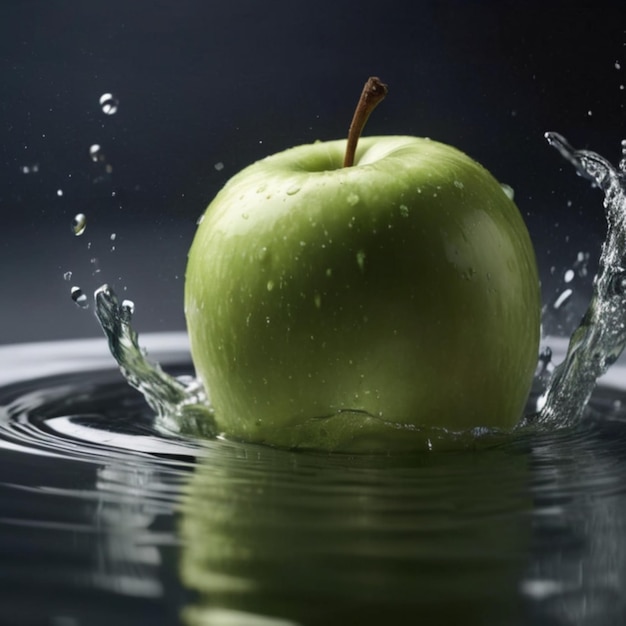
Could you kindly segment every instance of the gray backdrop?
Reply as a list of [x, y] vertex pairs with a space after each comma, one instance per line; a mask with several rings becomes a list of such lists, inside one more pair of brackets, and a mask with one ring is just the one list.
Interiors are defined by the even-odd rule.
[[[295, 144], [345, 136], [362, 83], [368, 75], [380, 75], [390, 86], [390, 95], [370, 121], [367, 132], [425, 135], [455, 145], [475, 157], [513, 188], [536, 245], [546, 302], [554, 296], [562, 272], [582, 250], [596, 256], [604, 230], [599, 193], [588, 188], [543, 140], [544, 130], [558, 130], [578, 146], [594, 148], [617, 162], [624, 124], [626, 70], [623, 2], [597, 2], [585, 10], [570, 2], [354, 1], [153, 0], [87, 2], [80, 0], [4, 0], [0, 5], [0, 211], [0, 343], [94, 336], [100, 332], [92, 313], [78, 308], [70, 299], [70, 287], [78, 284], [89, 296], [101, 282], [111, 282], [122, 295], [136, 302], [136, 325], [141, 332], [183, 329], [182, 294], [186, 254], [200, 213], [224, 182], [247, 163]], [[87, 215], [87, 229], [80, 238], [71, 234], [72, 219], [77, 212]], [[118, 99], [118, 112], [106, 116], [98, 101], [107, 92]], [[102, 160], [92, 161], [89, 148], [100, 144]]]

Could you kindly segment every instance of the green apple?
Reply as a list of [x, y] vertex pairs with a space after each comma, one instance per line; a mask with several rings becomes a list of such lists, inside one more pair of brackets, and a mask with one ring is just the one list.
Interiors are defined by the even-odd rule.
[[189, 254], [185, 290], [185, 309], [194, 365], [212, 400], [217, 426], [227, 437], [295, 448], [369, 452], [430, 447], [439, 433], [484, 427], [510, 430], [522, 415], [536, 365], [540, 320], [539, 282], [532, 242], [517, 207], [487, 170], [457, 149], [428, 139], [405, 136], [367, 137], [359, 141], [353, 167], [341, 167], [347, 141], [341, 140], [295, 147], [257, 162], [233, 177], [217, 195], [202, 218]]

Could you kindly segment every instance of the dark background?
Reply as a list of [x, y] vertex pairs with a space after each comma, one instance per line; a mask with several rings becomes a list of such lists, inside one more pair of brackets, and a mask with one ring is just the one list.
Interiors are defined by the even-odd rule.
[[[555, 295], [563, 272], [582, 250], [596, 258], [605, 228], [600, 197], [543, 140], [545, 130], [561, 131], [575, 146], [592, 148], [616, 162], [624, 132], [626, 65], [623, 2], [493, 2], [368, 0], [296, 1], [109, 0], [104, 2], [77, 0], [1, 0], [0, 5], [0, 343], [94, 336], [100, 332], [92, 313], [78, 308], [70, 299], [70, 287], [78, 285], [89, 295], [104, 281], [113, 284], [121, 296], [136, 301], [136, 327], [142, 332], [184, 329], [182, 299], [186, 253], [203, 208], [231, 175], [256, 159], [296, 144], [345, 136], [356, 100], [367, 75], [378, 75], [390, 85], [390, 95], [369, 121], [367, 134], [422, 134], [457, 146], [482, 162], [501, 180], [511, 185], [536, 245], [546, 303]], [[119, 99], [118, 113], [106, 116], [98, 99], [108, 91]], [[80, 238], [70, 232], [74, 214], [87, 214], [87, 229]], [[107, 160], [94, 163], [88, 154], [91, 144], [100, 144]]]

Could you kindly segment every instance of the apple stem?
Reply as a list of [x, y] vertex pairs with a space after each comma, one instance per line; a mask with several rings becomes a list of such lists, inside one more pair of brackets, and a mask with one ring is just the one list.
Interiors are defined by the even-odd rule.
[[350, 167], [354, 165], [355, 154], [358, 142], [364, 127], [371, 113], [380, 101], [382, 101], [388, 92], [388, 88], [386, 84], [382, 83], [378, 77], [369, 77], [365, 84], [358, 103], [349, 129], [348, 138], [344, 159], [343, 167]]

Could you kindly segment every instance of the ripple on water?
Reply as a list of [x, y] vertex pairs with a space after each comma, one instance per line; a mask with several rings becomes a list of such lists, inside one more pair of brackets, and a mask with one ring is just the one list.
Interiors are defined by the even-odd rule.
[[[426, 620], [471, 623], [606, 623], [626, 609], [621, 590], [626, 584], [626, 421], [623, 408], [624, 391], [601, 389], [583, 423], [575, 428], [549, 432], [524, 432], [488, 450], [389, 456], [305, 454], [222, 440], [202, 441], [163, 436], [154, 430], [150, 412], [139, 394], [127, 386], [115, 369], [86, 370], [69, 365], [66, 374], [14, 381], [0, 389], [0, 459], [4, 459], [0, 491], [0, 556], [7, 585], [0, 596], [4, 606], [16, 611], [49, 611], [52, 600], [25, 609], [25, 595], [41, 594], [52, 585], [66, 607], [88, 594], [94, 611], [125, 625], [139, 619], [126, 600], [163, 625], [182, 609], [186, 622], [251, 615], [276, 616], [294, 623], [384, 623], [417, 611]], [[189, 363], [178, 355], [166, 368], [175, 373], [189, 373]], [[26, 563], [22, 557], [26, 548], [33, 557]], [[128, 617], [116, 617], [123, 605]], [[81, 614], [91, 624], [92, 613]]]

